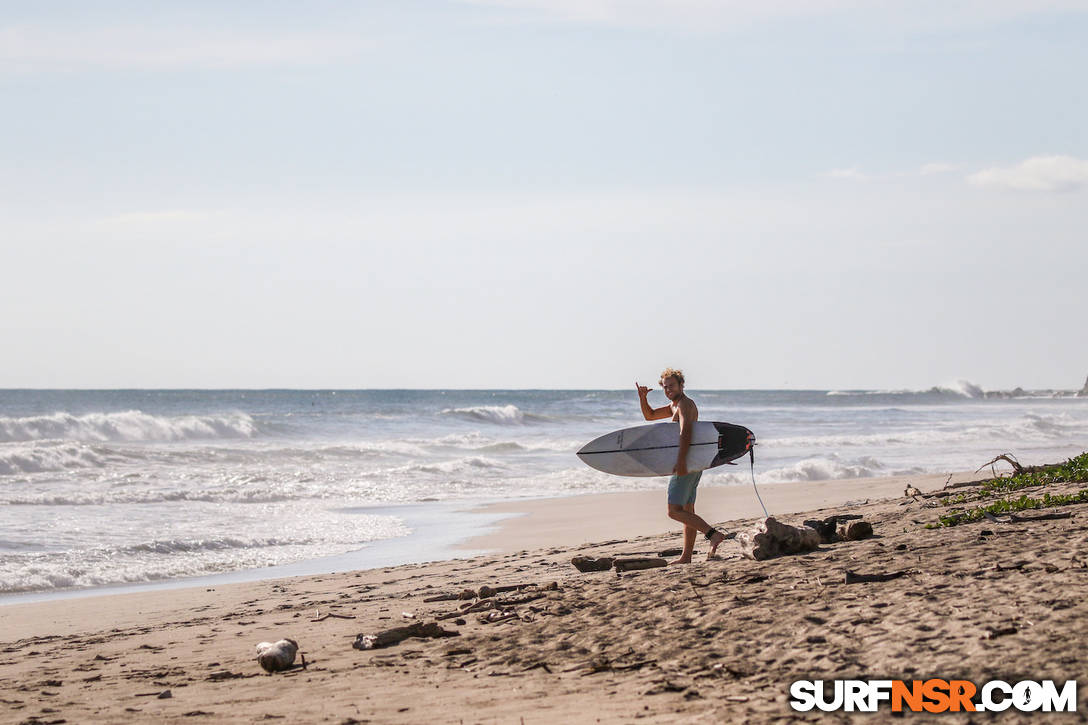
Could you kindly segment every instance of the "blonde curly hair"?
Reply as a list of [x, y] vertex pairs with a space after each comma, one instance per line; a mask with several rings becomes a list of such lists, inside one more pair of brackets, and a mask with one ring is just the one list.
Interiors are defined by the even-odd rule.
[[668, 367], [661, 372], [659, 380], [659, 384], [663, 385], [665, 379], [669, 377], [674, 377], [678, 383], [682, 388], [685, 384], [685, 378], [682, 370]]

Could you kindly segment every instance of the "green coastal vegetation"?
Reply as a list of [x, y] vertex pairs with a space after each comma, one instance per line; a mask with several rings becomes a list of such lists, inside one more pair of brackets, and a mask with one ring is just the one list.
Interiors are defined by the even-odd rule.
[[996, 477], [983, 482], [977, 490], [946, 497], [942, 503], [947, 507], [972, 507], [939, 516], [938, 523], [927, 524], [927, 528], [937, 528], [948, 527], [983, 519], [988, 515], [995, 516], [1016, 513], [1021, 511], [1056, 507], [1080, 503], [1088, 503], [1088, 487], [1075, 492], [1056, 494], [1044, 491], [1041, 496], [1028, 494], [1024, 489], [1043, 489], [1054, 484], [1088, 482], [1088, 451], [1061, 463], [1020, 469], [1010, 477]]

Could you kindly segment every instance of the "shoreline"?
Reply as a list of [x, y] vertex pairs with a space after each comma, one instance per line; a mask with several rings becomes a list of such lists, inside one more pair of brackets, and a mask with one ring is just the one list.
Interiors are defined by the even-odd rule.
[[[680, 531], [679, 525], [666, 516], [666, 491], [664, 483], [660, 489], [620, 492], [583, 494], [578, 496], [506, 501], [480, 505], [473, 512], [510, 516], [491, 525], [491, 530], [460, 542], [455, 548], [505, 553], [549, 546], [572, 546], [610, 539], [641, 535], [649, 531]], [[979, 479], [982, 474], [959, 472], [759, 484], [760, 496], [770, 516], [791, 516], [798, 512], [900, 496], [907, 485], [929, 490], [942, 487], [945, 483], [960, 483]], [[763, 516], [763, 510], [750, 484], [700, 485], [695, 510], [710, 523]]]
[[[405, 547], [417, 552], [425, 550], [431, 541], [414, 531], [406, 537], [384, 540], [370, 547], [337, 556], [260, 569], [250, 569], [184, 579], [54, 591], [21, 592], [0, 596], [0, 624], [0, 641], [16, 635], [9, 623], [30, 621], [13, 615], [22, 606], [44, 611], [56, 607], [77, 609], [87, 600], [125, 601], [126, 596], [148, 602], [166, 603], [176, 598], [187, 599], [202, 592], [242, 592], [280, 582], [352, 576], [399, 569], [450, 565], [468, 560], [512, 555], [538, 549], [593, 547], [604, 541], [652, 536], [681, 537], [680, 526], [665, 515], [665, 489], [657, 490], [581, 494], [573, 496], [511, 500], [466, 506], [422, 504], [433, 515], [442, 510], [456, 514], [460, 524], [441, 538], [447, 542], [439, 558], [399, 561]], [[760, 485], [761, 496], [771, 515], [789, 520], [804, 511], [861, 506], [877, 500], [900, 496], [908, 483], [924, 490], [940, 488], [948, 478], [953, 484], [977, 479], [979, 474], [962, 472], [800, 482], [773, 483]], [[713, 524], [761, 518], [762, 512], [751, 485], [711, 485], [700, 489], [696, 510]], [[402, 506], [380, 506], [366, 511], [400, 510]], [[387, 561], [381, 560], [383, 545], [393, 550]], [[417, 522], [426, 523], [427, 515], [414, 517]], [[353, 561], [371, 565], [353, 566]]]
[[413, 530], [409, 534], [368, 543], [362, 547], [342, 554], [266, 567], [235, 570], [189, 577], [144, 582], [118, 583], [81, 587], [0, 593], [0, 616], [8, 606], [58, 600], [69, 601], [89, 597], [118, 595], [190, 588], [215, 587], [303, 576], [313, 576], [439, 561], [444, 558], [426, 558], [425, 553], [436, 550], [453, 558], [484, 554], [483, 550], [459, 549], [459, 544], [512, 514], [477, 511], [461, 502], [419, 502], [412, 504], [392, 504], [358, 507], [358, 512], [393, 515], [401, 518]]
[[[225, 585], [455, 560], [474, 556], [559, 545], [567, 546], [622, 537], [640, 532], [677, 528], [665, 514], [665, 486], [655, 489], [477, 502], [452, 501], [378, 505], [358, 507], [360, 513], [385, 514], [400, 517], [413, 530], [406, 536], [380, 540], [342, 554], [273, 566], [154, 581], [104, 584], [95, 586], [0, 593], [0, 613], [6, 607], [31, 603]], [[964, 472], [768, 483], [758, 485], [769, 514], [790, 515], [793, 500], [818, 505], [841, 505], [852, 499], [882, 498], [899, 494], [908, 483], [924, 489], [941, 485], [952, 475], [951, 482], [970, 480], [978, 475]], [[750, 484], [701, 484], [696, 511], [710, 522], [759, 516], [762, 511]], [[600, 517], [596, 511], [603, 510], [608, 514]]]

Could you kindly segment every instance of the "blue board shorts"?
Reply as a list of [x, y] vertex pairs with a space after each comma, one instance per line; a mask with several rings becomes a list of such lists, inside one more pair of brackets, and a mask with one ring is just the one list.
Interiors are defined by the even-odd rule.
[[673, 475], [669, 480], [667, 500], [669, 504], [673, 504], [683, 506], [695, 503], [698, 485], [702, 472], [700, 471], [680, 476]]

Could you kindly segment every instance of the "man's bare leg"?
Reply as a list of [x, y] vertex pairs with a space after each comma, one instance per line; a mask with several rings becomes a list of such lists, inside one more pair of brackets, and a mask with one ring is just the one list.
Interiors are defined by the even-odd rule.
[[[690, 563], [694, 547], [696, 533], [706, 533], [711, 527], [708, 523], [694, 512], [694, 504], [683, 505], [668, 504], [668, 516], [685, 525], [684, 538], [684, 550], [679, 559], [674, 560], [669, 564], [677, 564]], [[711, 547], [708, 557], [712, 557], [721, 543], [725, 540], [725, 536], [718, 531], [710, 541]]]

